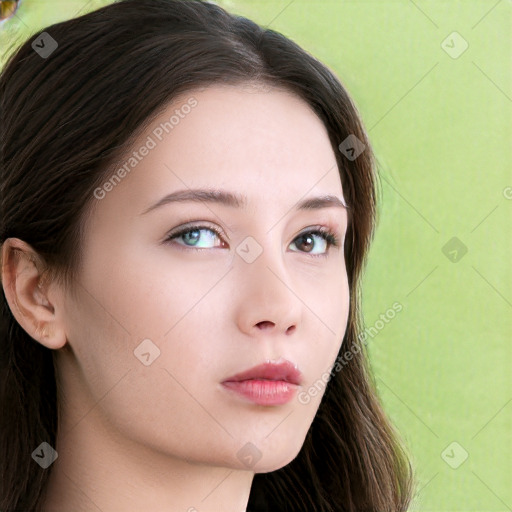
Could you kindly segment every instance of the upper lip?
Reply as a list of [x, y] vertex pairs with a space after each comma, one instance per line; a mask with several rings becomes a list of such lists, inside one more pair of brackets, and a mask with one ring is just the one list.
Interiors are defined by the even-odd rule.
[[269, 380], [284, 381], [298, 385], [301, 383], [302, 375], [297, 366], [287, 360], [282, 359], [277, 362], [267, 360], [266, 362], [257, 366], [228, 378], [223, 382], [228, 382], [260, 379]]

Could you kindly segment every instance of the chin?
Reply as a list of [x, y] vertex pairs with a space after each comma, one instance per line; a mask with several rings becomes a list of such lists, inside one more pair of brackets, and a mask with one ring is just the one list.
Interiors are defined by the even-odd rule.
[[267, 457], [262, 456], [261, 460], [256, 463], [252, 469], [256, 473], [267, 473], [271, 472], [276, 471], [284, 467], [293, 461], [298, 455], [302, 447], [302, 445], [295, 450], [289, 450], [285, 453], [281, 452], [275, 452], [271, 455]]

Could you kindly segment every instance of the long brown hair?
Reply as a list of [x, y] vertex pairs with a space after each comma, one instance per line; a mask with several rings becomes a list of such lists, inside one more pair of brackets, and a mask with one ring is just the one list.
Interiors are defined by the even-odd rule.
[[[352, 346], [353, 359], [332, 373], [318, 411], [299, 454], [292, 462], [277, 471], [255, 475], [247, 511], [337, 512], [342, 511], [406, 511], [412, 497], [413, 480], [411, 464], [398, 435], [380, 406], [362, 338], [360, 279], [376, 222], [377, 191], [374, 155], [358, 113], [345, 88], [326, 66], [281, 34], [201, 0], [122, 0], [77, 18], [52, 25], [44, 29], [58, 45], [45, 59], [31, 46], [38, 36], [29, 39], [9, 58], [0, 76], [1, 110], [0, 244], [12, 236], [26, 241], [40, 255], [52, 277], [72, 284], [79, 267], [83, 229], [96, 187], [105, 181], [111, 163], [119, 161], [139, 132], [180, 93], [217, 83], [241, 85], [253, 82], [283, 88], [300, 96], [316, 113], [328, 131], [349, 210], [349, 223], [344, 250], [351, 296], [348, 323], [340, 354]], [[39, 510], [51, 467], [45, 470], [33, 461], [30, 454], [44, 441], [56, 446], [58, 405], [53, 352], [31, 338], [16, 321], [3, 294], [0, 303], [0, 451], [0, 511]], [[338, 147], [351, 134], [366, 146], [358, 158], [349, 158]]]

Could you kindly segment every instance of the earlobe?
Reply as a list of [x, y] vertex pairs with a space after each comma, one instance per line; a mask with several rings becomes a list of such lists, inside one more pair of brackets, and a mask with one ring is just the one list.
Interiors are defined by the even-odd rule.
[[44, 284], [44, 266], [38, 255], [28, 244], [17, 238], [9, 238], [3, 242], [1, 252], [2, 260], [1, 279], [6, 299], [13, 315], [22, 328], [35, 340], [50, 349], [58, 349], [63, 347], [67, 341], [64, 328], [59, 319], [55, 307], [48, 295], [49, 286]]

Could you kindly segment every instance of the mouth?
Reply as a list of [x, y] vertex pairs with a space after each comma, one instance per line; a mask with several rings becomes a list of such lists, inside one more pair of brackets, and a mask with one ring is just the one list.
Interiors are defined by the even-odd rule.
[[259, 405], [282, 405], [291, 401], [302, 381], [302, 375], [298, 369], [297, 366], [286, 360], [281, 360], [277, 363], [269, 361], [226, 379], [222, 384], [226, 389], [234, 392], [244, 399]]

